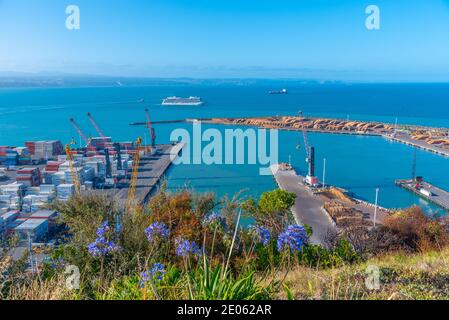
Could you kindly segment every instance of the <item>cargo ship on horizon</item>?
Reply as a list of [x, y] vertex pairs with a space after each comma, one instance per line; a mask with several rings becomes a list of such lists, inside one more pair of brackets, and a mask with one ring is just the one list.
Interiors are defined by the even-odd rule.
[[280, 94], [288, 94], [288, 90], [286, 89], [282, 89], [280, 90], [275, 90], [269, 91], [270, 96], [271, 95]]

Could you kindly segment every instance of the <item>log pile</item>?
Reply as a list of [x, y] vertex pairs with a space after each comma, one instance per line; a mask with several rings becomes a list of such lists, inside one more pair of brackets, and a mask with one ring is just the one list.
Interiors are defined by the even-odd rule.
[[427, 143], [431, 145], [435, 145], [444, 148], [449, 148], [449, 138], [448, 138], [446, 133], [440, 131], [430, 130], [416, 130], [411, 133], [411, 138], [418, 141], [422, 141]]
[[365, 218], [364, 214], [360, 211], [335, 201], [325, 202], [324, 208], [335, 222], [338, 227], [343, 229], [356, 226], [369, 226], [370, 222]]
[[263, 128], [294, 129], [299, 129], [304, 128], [308, 130], [336, 132], [341, 131], [347, 132], [368, 133], [380, 133], [388, 132], [394, 128], [390, 125], [381, 123], [357, 121], [349, 121], [334, 119], [323, 119], [305, 118], [286, 116], [280, 117], [249, 118], [225, 119], [217, 119], [219, 118], [212, 119], [212, 122], [217, 123], [240, 125], [263, 127]]

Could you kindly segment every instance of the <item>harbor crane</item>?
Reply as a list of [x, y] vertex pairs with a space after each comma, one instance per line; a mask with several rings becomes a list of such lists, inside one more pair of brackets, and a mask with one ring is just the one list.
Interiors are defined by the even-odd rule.
[[[314, 147], [309, 145], [309, 141], [307, 131], [305, 127], [305, 123], [302, 111], [299, 111], [299, 119], [303, 119], [302, 120], [301, 130], [303, 134], [304, 146], [306, 153], [306, 161], [308, 164], [308, 173], [305, 179], [305, 183], [311, 186], [315, 186], [318, 184], [318, 180], [316, 176], [315, 175], [315, 149]], [[298, 149], [300, 148], [300, 144], [298, 144]]]
[[151, 120], [150, 117], [148, 108], [145, 109], [145, 110], [147, 122], [147, 125], [151, 139], [151, 146], [154, 148], [156, 145], [156, 137], [155, 130], [152, 126]]
[[126, 213], [130, 213], [134, 204], [135, 200], [136, 183], [137, 183], [138, 174], [140, 159], [140, 154], [142, 142], [142, 138], [140, 137], [139, 137], [136, 142], [136, 147], [135, 154], [133, 160], [133, 165], [131, 177], [129, 185], [128, 194], [125, 207], [125, 211]]
[[99, 127], [95, 121], [92, 115], [90, 114], [92, 113], [87, 113], [87, 115], [90, 121], [99, 135], [100, 135], [100, 137], [104, 139], [106, 138], [103, 132]]
[[79, 135], [86, 144], [87, 145], [91, 144], [90, 143], [89, 139], [87, 137], [82, 131], [76, 122], [74, 118], [70, 118], [70, 121], [78, 133]]
[[75, 187], [76, 195], [80, 195], [81, 190], [80, 183], [79, 181], [77, 172], [75, 170], [73, 163], [73, 154], [76, 152], [70, 146], [76, 143], [73, 140], [70, 144], [66, 144], [65, 148], [67, 159], [72, 177], [73, 183]]

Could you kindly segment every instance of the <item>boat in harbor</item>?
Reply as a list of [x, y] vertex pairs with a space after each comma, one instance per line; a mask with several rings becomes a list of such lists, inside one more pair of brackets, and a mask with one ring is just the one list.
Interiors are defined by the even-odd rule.
[[163, 99], [162, 104], [162, 105], [171, 106], [199, 106], [204, 104], [204, 101], [199, 97], [194, 97], [192, 96], [188, 98], [184, 98], [173, 96], [174, 97], [170, 97]]

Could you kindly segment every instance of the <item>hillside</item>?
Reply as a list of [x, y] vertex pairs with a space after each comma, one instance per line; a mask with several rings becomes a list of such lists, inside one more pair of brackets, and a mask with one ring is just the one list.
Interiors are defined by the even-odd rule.
[[[303, 267], [298, 267], [289, 272], [285, 278], [284, 283], [288, 289], [278, 292], [274, 298], [279, 299], [324, 299], [328, 300], [379, 299], [383, 300], [440, 299], [445, 300], [449, 299], [449, 247], [441, 251], [434, 251], [412, 255], [401, 253], [397, 253], [371, 259], [363, 263], [325, 270]], [[370, 266], [378, 266], [380, 273], [379, 289], [369, 290], [365, 282], [371, 280]], [[285, 277], [284, 273], [280, 273], [275, 276], [279, 280]]]

